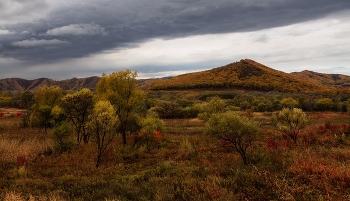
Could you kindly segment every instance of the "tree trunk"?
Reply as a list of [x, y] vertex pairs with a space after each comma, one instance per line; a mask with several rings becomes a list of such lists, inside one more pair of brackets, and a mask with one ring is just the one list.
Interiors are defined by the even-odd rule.
[[89, 140], [89, 135], [88, 134], [84, 134], [83, 137], [84, 144], [88, 144]]
[[98, 168], [100, 164], [101, 160], [101, 155], [103, 154], [98, 154], [96, 162], [96, 168]]
[[126, 132], [124, 131], [122, 132], [123, 140], [123, 144], [126, 145], [127, 144], [126, 137]]

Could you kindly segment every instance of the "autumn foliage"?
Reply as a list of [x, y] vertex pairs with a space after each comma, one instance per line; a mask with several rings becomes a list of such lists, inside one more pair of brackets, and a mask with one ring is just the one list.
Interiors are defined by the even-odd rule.
[[166, 79], [157, 80], [153, 83], [152, 88], [153, 90], [166, 89], [182, 89], [205, 88], [239, 88], [255, 90], [269, 91], [292, 92], [328, 91], [334, 90], [334, 88], [324, 86], [319, 83], [303, 80], [294, 75], [281, 72], [268, 67], [249, 59], [245, 59], [238, 62], [229, 64], [225, 66], [216, 68], [209, 70], [200, 72], [190, 73]]

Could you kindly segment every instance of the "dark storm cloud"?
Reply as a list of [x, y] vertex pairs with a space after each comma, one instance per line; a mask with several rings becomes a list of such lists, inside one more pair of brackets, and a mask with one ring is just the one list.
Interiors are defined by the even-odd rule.
[[[144, 1], [134, 0], [80, 1], [60, 4], [55, 2], [8, 0], [8, 2], [12, 2], [11, 6], [17, 6], [12, 13], [8, 10], [9, 6], [6, 0], [0, 4], [1, 19], [9, 19], [6, 22], [0, 19], [0, 57], [12, 58], [37, 62], [42, 62], [72, 58], [80, 58], [95, 53], [116, 48], [123, 48], [137, 45], [137, 43], [154, 38], [163, 38], [168, 39], [193, 35], [251, 31], [288, 25], [294, 23], [306, 21], [322, 17], [332, 13], [350, 8], [350, 1], [346, 0], [267, 0], [262, 2], [258, 0], [151, 0]], [[26, 19], [24, 13], [33, 18], [33, 20]], [[263, 42], [267, 38], [262, 37], [257, 39]], [[44, 14], [40, 16], [40, 9]], [[7, 11], [2, 13], [6, 7]]]

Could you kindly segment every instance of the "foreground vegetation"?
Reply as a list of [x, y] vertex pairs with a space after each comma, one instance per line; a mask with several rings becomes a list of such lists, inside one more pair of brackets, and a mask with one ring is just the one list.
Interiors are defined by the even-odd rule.
[[141, 91], [134, 85], [137, 74], [130, 71], [124, 71], [102, 76], [95, 91], [85, 89], [75, 92], [65, 91], [58, 87], [41, 87], [35, 93], [25, 92], [11, 97], [11, 93], [3, 93], [2, 100], [11, 101], [24, 109], [0, 108], [0, 199], [5, 200], [342, 200], [350, 199], [350, 133], [348, 109], [349, 103], [347, 94], [305, 93], [284, 94], [279, 92], [263, 93], [259, 92], [202, 90], [198, 91]]
[[52, 152], [53, 148], [51, 135], [45, 134], [44, 130], [30, 128], [20, 129], [21, 117], [5, 117], [1, 119], [0, 179], [1, 199], [43, 200], [48, 199], [55, 200], [245, 200], [329, 200], [348, 199], [350, 194], [349, 188], [350, 180], [350, 138], [348, 134], [348, 115], [339, 113], [309, 113], [312, 119], [308, 127], [303, 130], [296, 145], [269, 125], [270, 113], [255, 113], [254, 115], [264, 129], [256, 143], [248, 151], [249, 164], [245, 166], [238, 153], [233, 152], [225, 143], [210, 135], [203, 134], [205, 122], [197, 119], [180, 119], [164, 120], [166, 130], [155, 147], [135, 146], [133, 136], [128, 136], [128, 145], [123, 146], [121, 135], [114, 140], [111, 147], [105, 151], [103, 157], [104, 161], [99, 168], [95, 168], [95, 147], [90, 144], [80, 146], [66, 153], [60, 154]]

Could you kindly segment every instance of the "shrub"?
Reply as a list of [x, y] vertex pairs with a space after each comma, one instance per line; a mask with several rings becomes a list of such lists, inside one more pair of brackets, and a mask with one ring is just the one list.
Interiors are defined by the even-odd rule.
[[272, 122], [274, 122], [278, 130], [287, 135], [292, 139], [294, 143], [297, 143], [297, 138], [301, 130], [302, 129], [306, 126], [309, 121], [309, 119], [306, 115], [302, 110], [303, 109], [295, 108], [292, 109], [288, 108], [283, 108], [282, 111], [276, 116], [275, 114], [272, 118]]
[[52, 133], [54, 141], [54, 150], [59, 153], [61, 153], [69, 151], [73, 148], [74, 144], [73, 140], [71, 136], [71, 129], [66, 121], [65, 121], [60, 124], [55, 126], [53, 130], [52, 129]]
[[154, 116], [148, 116], [142, 120], [141, 123], [142, 128], [140, 133], [135, 137], [134, 145], [139, 146], [146, 146], [148, 150], [149, 149], [159, 146], [159, 142], [162, 138], [162, 131], [164, 130], [163, 121], [158, 118]]
[[243, 160], [244, 164], [247, 164], [247, 157], [246, 153], [248, 148], [252, 145], [257, 138], [257, 133], [259, 132], [259, 128], [258, 123], [243, 116], [241, 116], [235, 112], [228, 112], [222, 113], [212, 115], [208, 121], [206, 125], [205, 132], [216, 136], [221, 139], [232, 144], [235, 151], [238, 152]]

